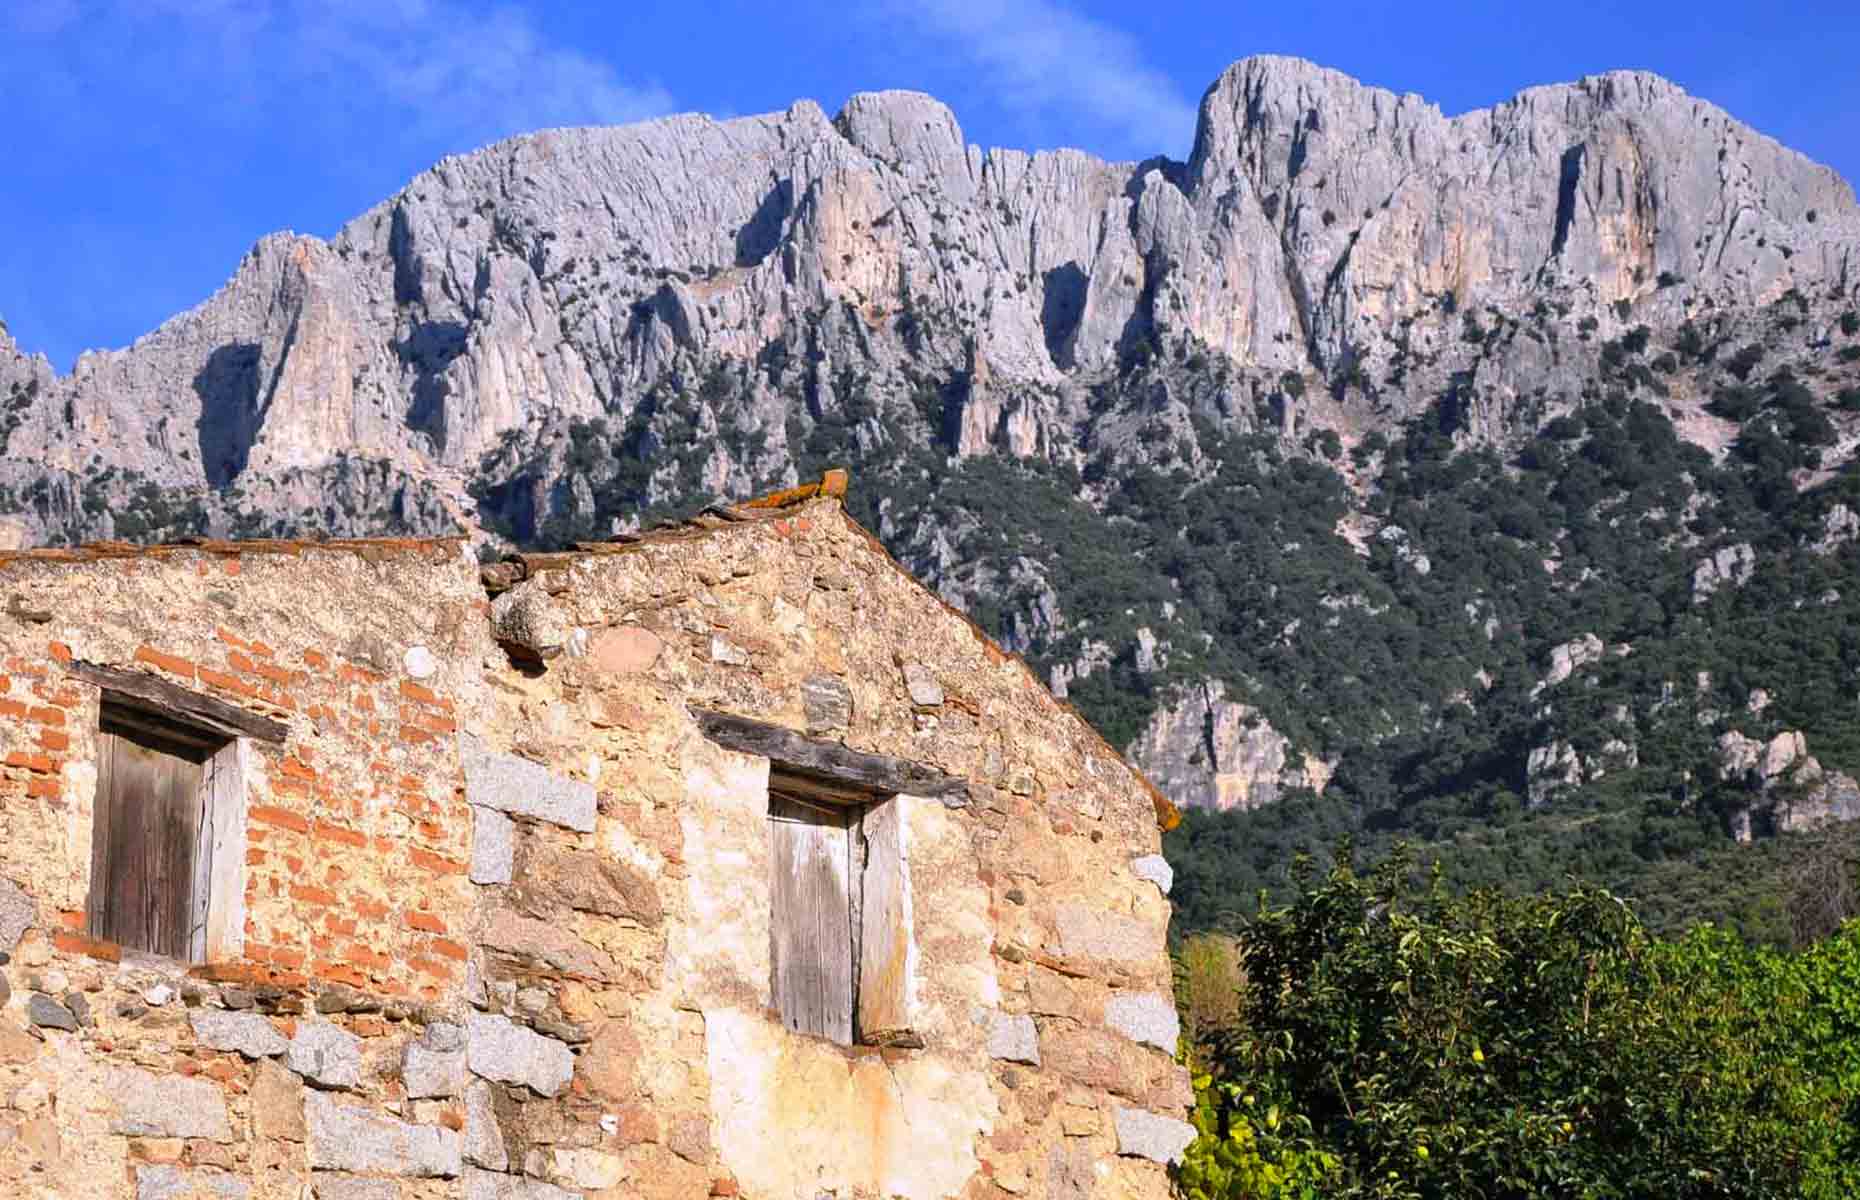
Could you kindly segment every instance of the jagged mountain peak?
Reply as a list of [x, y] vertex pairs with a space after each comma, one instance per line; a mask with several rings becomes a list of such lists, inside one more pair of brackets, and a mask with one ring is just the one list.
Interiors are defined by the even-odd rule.
[[[1502, 491], [1510, 472], [1572, 461], [1570, 429], [1648, 436], [1646, 450], [1677, 462], [1658, 422], [1723, 464], [1748, 450], [1771, 498], [1839, 473], [1860, 444], [1860, 345], [1860, 227], [1851, 190], [1833, 175], [1656, 77], [1629, 71], [1541, 88], [1460, 116], [1301, 60], [1267, 56], [1236, 62], [1206, 93], [1192, 158], [1114, 164], [1076, 150], [982, 152], [935, 97], [894, 90], [722, 121], [690, 113], [624, 126], [543, 130], [440, 161], [326, 240], [283, 232], [259, 240], [218, 293], [122, 350], [86, 355], [65, 378], [0, 340], [0, 543], [169, 535], [466, 531], [503, 545], [611, 536], [655, 511], [780, 486], [829, 464], [856, 468], [868, 519], [900, 559], [1083, 702], [1177, 794], [1249, 802], [1330, 779], [1329, 744], [1416, 732], [1541, 652], [1500, 637], [1513, 600], [1463, 588], [1448, 605], [1428, 594], [1460, 549], [1450, 531], [1403, 528], [1381, 504], [1405, 483], [1390, 444], [1499, 448], [1483, 486]], [[1420, 618], [1458, 657], [1345, 738], [1302, 681], [1279, 675], [1286, 646], [1327, 662], [1333, 626], [1407, 644]], [[1508, 511], [1507, 555], [1546, 592], [1563, 588], [1560, 485], [1536, 509]], [[1543, 761], [1615, 772], [1626, 756], [1603, 740], [1526, 746]], [[1801, 518], [1842, 546], [1860, 502]], [[1673, 483], [1660, 523], [1706, 501]], [[1648, 544], [1676, 574], [1691, 545]]]
[[[1405, 418], [1476, 361], [1502, 412], [1542, 363], [1523, 345], [1500, 360], [1458, 344], [1460, 310], [1524, 311], [1546, 302], [1612, 326], [1617, 305], [1658, 304], [1669, 321], [1693, 303], [1754, 304], [1793, 290], [1853, 288], [1860, 218], [1842, 181], [1653, 75], [1625, 71], [1527, 91], [1498, 106], [1449, 118], [1419, 96], [1394, 94], [1300, 59], [1264, 55], [1236, 62], [1208, 89], [1190, 162], [1107, 163], [1077, 151], [981, 153], [942, 102], [916, 91], [860, 92], [830, 118], [814, 103], [722, 121], [691, 113], [624, 126], [541, 130], [443, 160], [325, 241], [283, 233], [259, 241], [221, 292], [122, 351], [88, 356], [8, 428], [8, 457], [80, 473], [115, 460], [164, 485], [225, 489], [251, 473], [319, 469], [347, 454], [388, 461], [411, 476], [468, 479], [495, 447], [566, 421], [630, 422], [667, 373], [806, 361], [810, 421], [834, 414], [854, 389], [895, 398], [933, 378], [962, 393], [938, 433], [965, 455], [992, 447], [1064, 460], [1079, 455], [1074, 396], [1143, 353], [1190, 346], [1245, 370], [1312, 375], [1338, 405], [1320, 418], [1359, 430]], [[734, 488], [789, 458], [780, 415], [781, 371], [764, 369], [745, 402], [769, 428], [763, 461], [716, 460], [704, 478]]]

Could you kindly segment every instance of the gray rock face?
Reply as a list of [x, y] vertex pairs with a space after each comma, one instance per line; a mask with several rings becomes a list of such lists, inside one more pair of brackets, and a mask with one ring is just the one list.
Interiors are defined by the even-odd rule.
[[1132, 860], [1130, 865], [1133, 874], [1155, 884], [1164, 895], [1168, 895], [1172, 890], [1173, 882], [1173, 870], [1166, 858], [1159, 854], [1152, 854], [1138, 857]]
[[425, 645], [416, 645], [411, 647], [404, 653], [402, 661], [403, 668], [411, 679], [422, 680], [431, 677], [438, 669], [437, 659]]
[[1751, 545], [1741, 543], [1721, 548], [1699, 562], [1693, 573], [1693, 603], [1702, 603], [1722, 588], [1738, 588], [1749, 580], [1755, 569], [1755, 554]]
[[35, 993], [27, 1002], [27, 1018], [34, 1026], [68, 1031], [76, 1031], [80, 1025], [72, 1011], [49, 996]]
[[1132, 1040], [1152, 1046], [1171, 1055], [1175, 1054], [1180, 1031], [1177, 1013], [1173, 998], [1157, 993], [1120, 994], [1110, 997], [1105, 1009], [1105, 1023], [1114, 1031]]
[[400, 1200], [400, 1186], [392, 1180], [337, 1173], [315, 1172], [312, 1177], [311, 1186], [314, 1200]]
[[315, 1091], [306, 1094], [305, 1106], [310, 1164], [315, 1169], [383, 1175], [422, 1177], [454, 1177], [462, 1170], [460, 1134], [440, 1127], [413, 1125], [376, 1114], [370, 1109], [343, 1103]]
[[534, 581], [527, 581], [498, 597], [492, 607], [493, 630], [499, 641], [518, 647], [537, 659], [548, 660], [557, 657], [568, 647], [572, 630], [566, 616], [553, 598]]
[[648, 927], [657, 927], [663, 919], [663, 905], [656, 882], [637, 868], [598, 852], [554, 848], [534, 839], [527, 839], [515, 860], [513, 900], [524, 910], [538, 917], [554, 918], [565, 908], [633, 919]]
[[112, 1133], [146, 1137], [199, 1138], [222, 1142], [233, 1140], [223, 1095], [218, 1087], [207, 1080], [158, 1075], [132, 1068], [114, 1068], [111, 1073], [110, 1090], [117, 1106], [110, 1125]]
[[571, 975], [604, 980], [609, 979], [613, 972], [612, 960], [602, 951], [592, 946], [555, 922], [525, 917], [508, 909], [499, 909], [480, 932], [479, 940], [484, 946], [519, 958], [533, 961], [552, 970]]
[[195, 1200], [203, 1196], [232, 1200], [246, 1200], [250, 1193], [249, 1185], [235, 1176], [223, 1172], [202, 1170], [190, 1171], [164, 1164], [136, 1167], [136, 1200]]
[[1255, 808], [1277, 800], [1285, 788], [1307, 787], [1321, 794], [1329, 781], [1329, 768], [1317, 758], [1298, 755], [1292, 744], [1255, 707], [1227, 698], [1225, 684], [1213, 681], [1181, 692], [1174, 703], [1157, 710], [1140, 736], [1127, 748], [1132, 761], [1179, 805], [1219, 810]]
[[250, 1091], [249, 1109], [255, 1136], [262, 1139], [302, 1142], [307, 1137], [304, 1116], [304, 1101], [305, 1089], [302, 1080], [272, 1059], [259, 1062]]
[[[638, 510], [794, 482], [818, 435], [841, 437], [856, 468], [908, 462], [912, 454], [1015, 456], [1051, 469], [1172, 467], [1159, 446], [1195, 443], [1196, 428], [1273, 436], [1299, 454], [1314, 434], [1386, 435], [1436, 404], [1453, 402], [1456, 444], [1506, 444], [1574, 407], [1608, 345], [1644, 324], [1661, 343], [1694, 320], [1725, 345], [1772, 337], [1765, 306], [1795, 294], [1803, 303], [1800, 364], [1827, 357], [1828, 333], [1860, 292], [1860, 208], [1840, 178], [1654, 76], [1623, 71], [1526, 91], [1492, 108], [1456, 116], [1298, 60], [1265, 56], [1233, 64], [1205, 94], [1189, 160], [1110, 164], [1071, 150], [1030, 154], [968, 146], [949, 109], [927, 96], [893, 91], [855, 96], [833, 117], [811, 103], [726, 122], [688, 115], [626, 127], [543, 131], [442, 161], [327, 240], [279, 234], [256, 244], [221, 292], [124, 350], [86, 355], [68, 377], [0, 342], [0, 543], [193, 532], [149, 527], [143, 484], [165, 489], [159, 512], [199, 512], [208, 532], [285, 532], [310, 523], [337, 534], [498, 530], [520, 540], [608, 536], [631, 528]], [[965, 562], [971, 540], [914, 501], [880, 513], [879, 532], [910, 568], [957, 604], [1013, 598], [998, 627], [1011, 651], [1076, 647], [1076, 661], [1046, 663], [1056, 690], [1132, 652], [1139, 671], [1173, 669], [1193, 652], [1150, 612], [1134, 645], [1109, 645], [1082, 625], [1106, 614], [1064, 613], [1040, 562]], [[1328, 783], [1330, 767], [1244, 702], [1191, 684], [1126, 748], [1178, 805], [1247, 808]], [[544, 592], [520, 586], [498, 598], [498, 633], [530, 655], [575, 654], [579, 638]], [[1721, 451], [1726, 429], [1678, 378], [1666, 402], [1682, 435]], [[1360, 533], [1413, 572], [1432, 567], [1398, 530]], [[806, 700], [815, 733], [842, 728], [836, 697]], [[713, 660], [743, 666], [746, 649], [720, 638]], [[518, 786], [578, 814], [584, 799]], [[1857, 527], [1849, 514], [1825, 531], [1833, 547]], [[1845, 429], [1822, 468], [1855, 452]]]
[[991, 1019], [987, 1047], [987, 1052], [991, 1058], [1036, 1066], [1040, 1063], [1037, 1028], [1031, 1016], [996, 1013]]
[[292, 1045], [265, 1016], [251, 1012], [233, 1012], [211, 1009], [196, 1009], [189, 1013], [190, 1024], [200, 1044], [215, 1050], [236, 1051], [248, 1059], [258, 1059], [285, 1053]]
[[466, 1163], [494, 1171], [504, 1171], [509, 1165], [508, 1151], [497, 1119], [490, 1085], [480, 1080], [473, 1080], [467, 1085], [464, 1095], [466, 1112], [463, 1133], [463, 1156]]
[[1056, 923], [1063, 951], [1067, 956], [1102, 960], [1108, 963], [1136, 964], [1145, 961], [1158, 950], [1156, 930], [1138, 919], [1077, 903], [1066, 903], [1058, 906]]
[[1718, 775], [1722, 781], [1741, 784], [1748, 794], [1748, 803], [1730, 813], [1731, 832], [1738, 841], [1751, 841], [1753, 814], [1766, 813], [1773, 827], [1784, 832], [1810, 830], [1830, 822], [1860, 819], [1860, 784], [1847, 774], [1826, 770], [1810, 752], [1805, 734], [1798, 730], [1784, 730], [1765, 742], [1728, 729], [1717, 739]]
[[[826, 412], [840, 407], [833, 367], [852, 366], [884, 386], [906, 365], [970, 383], [950, 423], [958, 452], [1052, 453], [1073, 437], [1062, 400], [1026, 394], [1023, 386], [1082, 383], [1115, 364], [1131, 329], [1193, 340], [1245, 367], [1323, 371], [1351, 362], [1379, 380], [1401, 345], [1435, 343], [1441, 381], [1482, 354], [1448, 344], [1459, 313], [1491, 306], [1519, 312], [1553, 291], [1595, 311], [1652, 297], [1664, 276], [1689, 293], [1735, 304], [1851, 279], [1860, 242], [1854, 195], [1838, 177], [1653, 75], [1621, 71], [1527, 91], [1498, 106], [1449, 118], [1417, 95], [1398, 96], [1300, 60], [1264, 56], [1236, 62], [1206, 92], [1189, 161], [1109, 164], [1071, 150], [1037, 154], [970, 147], [946, 106], [914, 92], [858, 94], [831, 120], [816, 104], [721, 122], [688, 114], [626, 127], [546, 130], [443, 161], [327, 241], [282, 233], [258, 242], [220, 293], [122, 351], [86, 354], [65, 378], [0, 335], [0, 393], [31, 399], [5, 438], [13, 478], [57, 478], [56, 498], [23, 520], [104, 535], [115, 518], [75, 495], [93, 457], [159, 484], [197, 488], [211, 499], [233, 482], [272, 513], [331, 489], [338, 461], [381, 463], [345, 497], [380, 506], [398, 496], [435, 529], [471, 507], [445, 469], [472, 467], [506, 435], [571, 421], [631, 421], [645, 389], [676, 362], [752, 359], [795, 314], [861, 313], [858, 337], [828, 336], [814, 396]], [[740, 417], [770, 434], [763, 461], [727, 450], [704, 467], [713, 492], [789, 460], [781, 402], [765, 388], [747, 388], [728, 413], [707, 399], [703, 423]], [[547, 505], [583, 503], [586, 480], [549, 499], [549, 480], [529, 494]]]
[[1786, 832], [1812, 829], [1833, 822], [1842, 822], [1860, 819], [1860, 783], [1851, 776], [1840, 772], [1823, 772], [1817, 762], [1812, 769], [1797, 770], [1796, 779], [1804, 789], [1803, 794], [1779, 806], [1776, 818], [1777, 827]]
[[[1308, 63], [1265, 56], [1236, 64], [1209, 90], [1188, 172], [1188, 193], [1200, 202], [1226, 188], [1238, 188], [1284, 247], [1294, 294], [1303, 293], [1319, 352], [1335, 353], [1363, 337], [1356, 325], [1393, 319], [1418, 295], [1451, 293], [1504, 307], [1538, 285], [1540, 273], [1590, 282], [1603, 303], [1646, 294], [1662, 271], [1740, 301], [1842, 269], [1855, 251], [1808, 220], [1809, 210], [1832, 214], [1851, 230], [1853, 195], [1837, 175], [1746, 129], [1657, 76], [1616, 71], [1572, 84], [1530, 89], [1498, 107], [1448, 119], [1422, 99], [1374, 89]], [[1792, 250], [1799, 239], [1810, 262], [1798, 263]], [[1725, 220], [1737, 208], [1749, 216]]]
[[1178, 1119], [1161, 1116], [1143, 1109], [1117, 1107], [1113, 1114], [1119, 1154], [1146, 1158], [1159, 1163], [1170, 1164], [1181, 1162], [1186, 1149], [1196, 1136], [1195, 1127]]
[[468, 876], [473, 883], [488, 885], [506, 884], [511, 881], [514, 852], [514, 823], [502, 812], [485, 806], [471, 806], [472, 842]]
[[1580, 637], [1552, 648], [1549, 669], [1537, 689], [1553, 687], [1567, 680], [1578, 669], [1600, 660], [1605, 652], [1605, 645], [1594, 633], [1585, 633]]
[[472, 805], [549, 822], [583, 832], [594, 830], [596, 799], [592, 785], [556, 775], [540, 764], [514, 755], [492, 751], [476, 738], [466, 734], [460, 740], [466, 784], [466, 800]]
[[36, 922], [36, 907], [31, 897], [10, 880], [0, 878], [0, 952], [9, 953], [13, 951], [24, 932]]
[[803, 681], [802, 694], [805, 721], [810, 735], [845, 729], [850, 723], [852, 715], [852, 698], [850, 690], [843, 681], [828, 675], [814, 675]]
[[1560, 795], [1581, 785], [1584, 781], [1583, 765], [1574, 747], [1567, 742], [1559, 740], [1530, 750], [1526, 766], [1528, 803], [1533, 807], [1545, 805]]
[[582, 1200], [581, 1194], [568, 1191], [542, 1181], [467, 1168], [463, 1182], [463, 1200]]
[[459, 1026], [436, 1022], [428, 1026], [421, 1038], [408, 1044], [403, 1054], [402, 1075], [407, 1094], [411, 1098], [456, 1096], [461, 1094], [469, 1081], [467, 1068], [464, 1030]]
[[324, 1022], [303, 1021], [288, 1046], [287, 1067], [310, 1082], [325, 1088], [355, 1088], [361, 1084], [362, 1059], [360, 1039], [337, 1026]]
[[945, 697], [942, 687], [930, 669], [920, 663], [906, 663], [901, 670], [911, 703], [918, 708], [934, 708], [943, 705]]
[[567, 1085], [573, 1073], [574, 1055], [564, 1044], [512, 1023], [505, 1017], [473, 1013], [469, 1018], [466, 1031], [469, 1069], [474, 1073], [492, 1081], [525, 1085], [543, 1096], [554, 1097]]

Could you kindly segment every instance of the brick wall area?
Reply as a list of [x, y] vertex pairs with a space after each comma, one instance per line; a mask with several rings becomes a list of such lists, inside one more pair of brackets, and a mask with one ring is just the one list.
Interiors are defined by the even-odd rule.
[[[427, 635], [410, 620], [398, 639], [352, 632], [353, 612], [379, 611], [388, 597], [329, 591], [324, 559], [352, 559], [342, 552], [36, 565], [34, 601], [51, 620], [9, 629], [6, 706], [0, 708], [0, 745], [7, 745], [0, 872], [30, 887], [68, 929], [84, 928], [100, 689], [63, 672], [75, 656], [104, 666], [128, 666], [287, 724], [291, 734], [281, 747], [258, 741], [247, 779], [244, 954], [212, 973], [291, 987], [318, 978], [401, 999], [435, 1000], [462, 982], [466, 950], [452, 928], [469, 907], [463, 859], [468, 841], [455, 744], [457, 702], [438, 681], [406, 679], [397, 660]], [[438, 575], [463, 599], [462, 571], [449, 548], [435, 565], [426, 550], [395, 561], [397, 576]], [[358, 590], [380, 574], [359, 559], [347, 570]], [[135, 603], [144, 596], [170, 609], [160, 622]], [[173, 612], [175, 593], [192, 593], [194, 614]]]
[[[598, 787], [603, 818], [594, 841], [626, 874], [595, 912], [584, 895], [542, 912], [603, 951], [571, 989], [614, 1016], [590, 1019], [581, 1079], [611, 1111], [651, 1114], [617, 1159], [678, 1169], [674, 1129], [708, 1129], [712, 1175], [748, 1195], [1049, 1197], [1167, 1196], [1166, 1159], [1186, 1134], [1187, 1077], [1172, 1059], [1176, 1025], [1164, 940], [1169, 908], [1161, 887], [1157, 796], [1026, 670], [911, 580], [835, 506], [820, 504], [768, 520], [596, 554], [534, 559], [532, 579], [497, 603], [539, 609], [514, 624], [586, 630], [586, 649], [497, 688], [483, 727], [501, 746], [573, 772]], [[915, 899], [917, 1049], [842, 1048], [787, 1034], [769, 1014], [765, 761], [719, 749], [697, 730], [693, 708], [720, 710], [939, 770], [968, 783], [965, 803], [907, 801], [903, 817]], [[486, 921], [515, 921], [511, 902], [536, 904], [520, 873], [512, 890], [484, 889]], [[623, 898], [649, 887], [659, 902], [651, 913], [629, 911]], [[531, 868], [544, 879], [559, 876], [542, 853]]]
[[[143, 555], [0, 558], [0, 1002], [0, 1192], [9, 1195], [408, 1200], [725, 1196], [1162, 1198], [1189, 1093], [1175, 1063], [1155, 794], [1025, 670], [907, 578], [830, 500], [594, 554], [531, 558], [526, 579], [491, 600], [458, 546], [438, 543], [177, 547]], [[911, 1020], [922, 1046], [844, 1047], [787, 1033], [770, 1007], [767, 761], [707, 741], [693, 709], [715, 709], [932, 767], [966, 783], [960, 798], [897, 800], [913, 894]], [[240, 953], [194, 967], [130, 954], [84, 937], [100, 691], [65, 670], [75, 661], [135, 669], [284, 723], [284, 741], [250, 743]]]

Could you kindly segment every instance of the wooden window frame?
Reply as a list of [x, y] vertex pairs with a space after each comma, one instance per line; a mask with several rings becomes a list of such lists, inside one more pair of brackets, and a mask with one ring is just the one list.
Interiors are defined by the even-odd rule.
[[[288, 727], [218, 700], [182, 689], [154, 676], [81, 662], [72, 663], [70, 674], [99, 686], [98, 743], [100, 754], [112, 752], [115, 737], [134, 742], [151, 751], [200, 763], [201, 775], [197, 791], [201, 804], [188, 875], [187, 932], [182, 960], [192, 964], [235, 960], [243, 955], [245, 915], [245, 860], [248, 782], [254, 769], [253, 741], [281, 742]], [[108, 831], [102, 824], [110, 811], [108, 765], [100, 760], [92, 821], [86, 907], [89, 933], [109, 940], [112, 930], [106, 915], [111, 883], [106, 876]], [[119, 942], [125, 949], [155, 957], [175, 957], [150, 948]]]
[[[903, 798], [924, 799], [958, 807], [970, 802], [968, 781], [921, 763], [853, 750], [840, 743], [811, 738], [783, 726], [694, 706], [689, 710], [705, 737], [725, 749], [766, 759], [770, 765], [770, 793], [824, 807], [859, 810], [860, 853], [859, 888], [852, 888], [851, 848], [848, 852], [848, 905], [858, 898], [849, 968], [853, 981], [851, 1042], [917, 1048], [925, 1044], [913, 1027], [913, 982], [916, 955]], [[776, 954], [779, 916], [771, 903], [771, 1002], [781, 1011]], [[772, 895], [779, 885], [771, 878]]]
[[[769, 787], [770, 889], [770, 1001], [790, 1031], [847, 1045], [922, 1047], [911, 1021], [911, 979], [915, 957], [910, 881], [899, 796], [837, 788], [771, 763]], [[797, 842], [781, 828], [784, 824], [828, 831], [824, 836], [800, 834], [801, 844], [812, 843], [812, 879], [799, 876], [791, 857]], [[844, 857], [844, 870], [837, 873], [838, 893], [822, 885], [818, 855], [820, 848]], [[834, 960], [823, 967], [817, 960], [830, 955]]]

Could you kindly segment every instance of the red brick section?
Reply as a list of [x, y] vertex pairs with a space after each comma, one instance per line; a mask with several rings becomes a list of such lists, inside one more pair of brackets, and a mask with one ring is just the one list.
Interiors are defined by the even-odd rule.
[[66, 931], [57, 931], [52, 934], [51, 939], [54, 947], [64, 953], [79, 954], [114, 963], [121, 961], [122, 949], [115, 943], [89, 937], [81, 933]]
[[297, 742], [267, 759], [268, 804], [252, 809], [254, 828], [265, 827], [247, 867], [251, 939], [270, 966], [379, 993], [433, 997], [461, 975], [464, 962], [444, 957], [434, 947], [448, 927], [446, 911], [464, 911], [463, 860], [468, 853], [469, 820], [454, 796], [458, 786], [455, 744], [435, 727], [454, 702], [420, 685], [397, 681], [317, 646], [294, 649], [236, 630], [224, 630], [228, 673], [256, 694], [293, 702], [322, 733], [315, 743]]
[[[324, 645], [302, 645], [295, 630], [249, 628], [230, 622], [135, 646], [128, 664], [289, 724], [291, 732], [283, 747], [255, 741], [248, 794], [245, 960], [198, 969], [208, 977], [297, 986], [309, 980], [337, 981], [383, 996], [435, 999], [462, 979], [467, 949], [449, 931], [461, 927], [471, 899], [465, 875], [470, 829], [457, 762], [455, 700], [426, 685], [389, 677]], [[22, 824], [63, 825], [68, 768], [75, 755], [94, 755], [97, 691], [63, 673], [74, 654], [63, 642], [47, 642], [40, 658], [8, 657], [0, 682], [0, 811]], [[84, 937], [80, 913], [75, 927], [56, 933], [59, 949], [99, 957], [120, 956], [120, 948]]]
[[55, 641], [47, 643], [44, 660], [13, 656], [4, 661], [5, 673], [0, 678], [0, 741], [12, 747], [0, 761], [0, 803], [23, 805], [18, 819], [30, 822], [33, 809], [41, 813], [65, 808], [64, 773], [70, 748], [71, 709], [83, 704], [82, 692], [64, 683], [59, 666], [71, 659], [70, 647]]
[[134, 663], [152, 665], [159, 670], [176, 676], [184, 680], [192, 680], [197, 672], [195, 664], [184, 658], [162, 652], [148, 645], [144, 644], [137, 649], [134, 656]]

